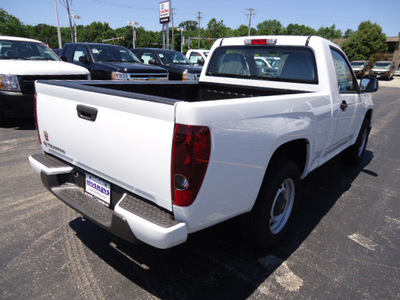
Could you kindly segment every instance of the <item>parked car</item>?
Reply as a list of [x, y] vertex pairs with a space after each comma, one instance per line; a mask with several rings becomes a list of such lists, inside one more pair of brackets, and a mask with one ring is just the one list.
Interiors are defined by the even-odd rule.
[[52, 49], [55, 54], [60, 57], [62, 53], [62, 50], [64, 49], [60, 48], [54, 48], [56, 49]]
[[393, 78], [394, 74], [394, 62], [392, 61], [377, 61], [374, 66], [371, 70], [369, 74], [370, 77], [374, 77], [378, 79], [384, 79], [389, 80]]
[[351, 62], [351, 66], [357, 78], [363, 78], [367, 76], [371, 68], [371, 66], [369, 60], [356, 60], [358, 61], [353, 61]]
[[400, 76], [400, 63], [395, 70], [394, 72], [394, 76]]
[[190, 62], [195, 64], [204, 65], [204, 63], [206, 60], [209, 53], [209, 50], [197, 49], [190, 49], [186, 54], [186, 56], [189, 60]]
[[61, 59], [81, 66], [87, 68], [90, 72], [92, 79], [101, 80], [168, 80], [168, 71], [161, 67], [145, 65], [127, 48], [121, 46], [96, 43], [70, 43], [65, 45], [64, 45]]
[[169, 72], [169, 80], [198, 81], [199, 79], [202, 68], [193, 64], [180, 52], [172, 50], [159, 49], [153, 48], [137, 48], [131, 50], [140, 60], [146, 64], [160, 66], [168, 70]]
[[280, 58], [272, 57], [255, 57], [254, 59], [257, 67], [260, 73], [265, 75], [269, 77], [274, 77], [277, 73], [280, 63]]
[[34, 82], [39, 79], [76, 80], [85, 80], [90, 79], [89, 72], [84, 68], [63, 62], [50, 48], [40, 41], [26, 38], [6, 36], [0, 36], [0, 123], [5, 123], [6, 118], [17, 118], [34, 117], [34, 97], [35, 91]]

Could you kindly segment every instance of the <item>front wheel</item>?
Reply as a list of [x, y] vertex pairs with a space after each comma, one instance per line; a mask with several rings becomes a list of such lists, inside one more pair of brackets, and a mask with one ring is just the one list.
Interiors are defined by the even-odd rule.
[[367, 118], [363, 122], [363, 123], [356, 141], [355, 144], [344, 150], [343, 155], [343, 159], [346, 164], [351, 165], [356, 165], [360, 163], [365, 152], [368, 140], [369, 133], [370, 129], [370, 122]]
[[283, 159], [276, 159], [268, 170], [258, 196], [255, 204], [251, 212], [245, 215], [242, 220], [241, 232], [244, 239], [256, 246], [265, 249], [273, 248], [285, 235], [289, 226], [299, 194], [300, 186], [300, 178], [299, 171], [296, 164], [291, 161]]

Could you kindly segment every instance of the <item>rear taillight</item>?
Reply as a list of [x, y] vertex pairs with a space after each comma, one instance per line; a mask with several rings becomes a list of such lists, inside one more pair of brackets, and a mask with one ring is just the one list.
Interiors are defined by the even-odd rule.
[[41, 144], [42, 144], [40, 134], [38, 121], [37, 110], [37, 93], [35, 93], [35, 101], [34, 105], [35, 109], [35, 118], [36, 126], [39, 142]]
[[172, 175], [171, 179], [172, 183], [172, 199], [174, 204], [178, 206], [189, 206], [194, 202], [204, 179], [207, 169], [209, 161], [211, 149], [211, 138], [209, 128], [204, 126], [193, 126], [178, 124], [175, 125], [172, 158]]

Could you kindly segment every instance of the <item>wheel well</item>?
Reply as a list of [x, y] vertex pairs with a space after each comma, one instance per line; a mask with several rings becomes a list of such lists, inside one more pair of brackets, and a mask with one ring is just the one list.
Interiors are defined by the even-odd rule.
[[372, 119], [372, 115], [373, 113], [371, 108], [370, 110], [368, 110], [366, 114], [365, 119], [368, 119], [370, 122]]
[[277, 158], [283, 158], [294, 162], [298, 167], [300, 174], [304, 172], [306, 164], [308, 147], [308, 141], [304, 139], [297, 140], [291, 141], [282, 145], [276, 150], [271, 159], [271, 161]]

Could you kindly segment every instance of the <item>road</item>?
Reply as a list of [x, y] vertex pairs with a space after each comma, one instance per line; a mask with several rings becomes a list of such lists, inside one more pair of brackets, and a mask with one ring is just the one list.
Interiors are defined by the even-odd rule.
[[33, 123], [20, 120], [0, 130], [0, 299], [400, 299], [400, 121], [400, 77], [390, 82], [382, 82], [380, 89], [373, 97], [376, 108], [368, 148], [361, 167], [354, 168], [346, 167], [338, 157], [312, 173], [303, 183], [303, 198], [293, 227], [284, 241], [272, 251], [261, 251], [245, 245], [237, 235], [235, 220], [220, 225], [191, 236], [186, 244], [167, 250], [158, 250], [145, 245], [132, 245], [111, 235], [87, 221], [46, 191], [30, 167], [27, 159], [29, 155], [40, 151]]

